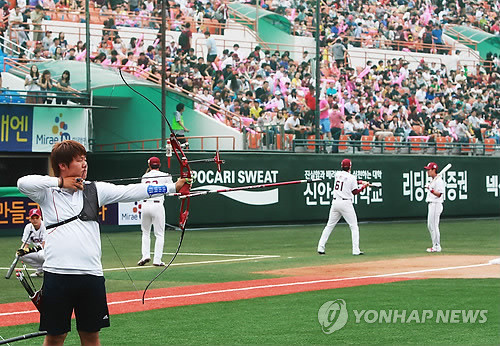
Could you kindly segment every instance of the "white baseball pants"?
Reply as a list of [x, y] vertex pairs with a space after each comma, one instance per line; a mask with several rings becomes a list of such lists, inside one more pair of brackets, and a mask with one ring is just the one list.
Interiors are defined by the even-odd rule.
[[440, 247], [440, 232], [439, 228], [440, 216], [443, 210], [443, 204], [438, 202], [436, 203], [428, 203], [428, 211], [427, 226], [430, 233], [431, 238], [432, 242], [434, 248]]
[[36, 270], [37, 273], [41, 274], [43, 271], [42, 267], [45, 259], [44, 256], [44, 250], [40, 250], [40, 251], [27, 254], [20, 257], [20, 260], [24, 262], [26, 264], [32, 267]]
[[325, 247], [329, 237], [341, 217], [343, 217], [350, 227], [352, 239], [352, 250], [353, 254], [359, 254], [360, 251], [359, 246], [359, 229], [357, 221], [357, 217], [352, 203], [350, 200], [333, 200], [331, 207], [328, 221], [323, 231], [320, 239], [318, 245], [318, 252], [325, 252]]
[[161, 263], [164, 244], [165, 222], [165, 210], [162, 202], [156, 203], [153, 201], [143, 202], [141, 220], [142, 240], [142, 259], [150, 258], [150, 237], [151, 225], [154, 229], [155, 243], [153, 263], [157, 264]]

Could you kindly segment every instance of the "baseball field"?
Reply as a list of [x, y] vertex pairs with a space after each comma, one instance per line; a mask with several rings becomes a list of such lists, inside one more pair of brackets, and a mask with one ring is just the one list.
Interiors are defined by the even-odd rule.
[[[102, 247], [111, 323], [111, 327], [101, 331], [102, 345], [230, 344], [500, 344], [500, 265], [489, 262], [500, 257], [500, 220], [495, 219], [441, 221], [442, 253], [426, 253], [425, 249], [431, 245], [425, 221], [370, 223], [360, 223], [360, 244], [365, 256], [351, 256], [350, 229], [344, 224], [338, 225], [331, 236], [324, 256], [319, 256], [315, 251], [323, 225], [187, 230], [180, 253], [172, 266], [156, 280], [146, 294], [145, 305], [141, 303], [142, 292], [147, 284], [161, 269], [152, 266], [135, 267], [140, 255], [140, 227], [103, 228]], [[0, 278], [0, 337], [8, 338], [37, 331], [38, 313], [28, 298], [24, 289], [16, 279], [4, 280]], [[0, 267], [4, 274], [20, 244], [21, 228], [18, 234], [0, 238]], [[177, 247], [180, 231], [167, 231], [164, 261], [168, 261]], [[74, 323], [66, 344], [78, 346], [79, 340]], [[42, 337], [18, 342], [19, 345], [41, 344]], [[35, 285], [40, 287], [42, 278], [33, 278]]]

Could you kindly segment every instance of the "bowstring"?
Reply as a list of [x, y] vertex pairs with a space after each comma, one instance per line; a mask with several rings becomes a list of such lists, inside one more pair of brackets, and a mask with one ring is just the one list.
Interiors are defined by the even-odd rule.
[[108, 240], [111, 246], [119, 260], [127, 275], [135, 289], [136, 293], [140, 293], [137, 291], [139, 291], [132, 278], [126, 267], [123, 262], [116, 249], [110, 238], [107, 233], [104, 233]]
[[[152, 101], [144, 95], [130, 86], [128, 82], [125, 79], [120, 68], [118, 71], [121, 78], [126, 86], [134, 92], [146, 100], [156, 108], [162, 116], [168, 126], [171, 133], [171, 137], [176, 141], [180, 151], [181, 155], [185, 156], [178, 141], [170, 122], [169, 122], [167, 118], [160, 108]], [[156, 279], [162, 274], [166, 271], [173, 262], [180, 250], [184, 236], [185, 231], [185, 227], [181, 227], [181, 235], [179, 239], [179, 243], [177, 249], [175, 253], [169, 262], [162, 271], [159, 272], [148, 284], [145, 289], [143, 293], [142, 302], [144, 305], [145, 301], [145, 295], [147, 290]], [[177, 153], [177, 150], [175, 150], [176, 156], [179, 160], [180, 158]], [[190, 171], [189, 165], [187, 167], [188, 171]]]

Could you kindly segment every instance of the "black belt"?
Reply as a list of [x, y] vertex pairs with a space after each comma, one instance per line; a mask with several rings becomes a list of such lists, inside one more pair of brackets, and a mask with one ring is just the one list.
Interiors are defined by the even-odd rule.
[[[161, 203], [162, 202], [158, 200], [155, 200], [151, 202], [157, 203]], [[148, 200], [144, 200], [144, 202], [148, 202]]]
[[352, 199], [338, 198], [333, 198], [333, 200], [341, 200], [339, 199], [344, 200], [349, 200], [349, 201]]

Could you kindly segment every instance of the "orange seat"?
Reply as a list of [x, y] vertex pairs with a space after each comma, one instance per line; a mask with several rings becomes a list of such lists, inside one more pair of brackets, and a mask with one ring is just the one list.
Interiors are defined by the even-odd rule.
[[384, 145], [384, 150], [388, 152], [395, 152], [397, 148], [394, 144], [400, 141], [394, 136], [389, 136], [384, 138], [385, 146]]
[[437, 137], [435, 138], [436, 144], [436, 153], [446, 153], [448, 149], [448, 143], [450, 143], [450, 137], [446, 136], [447, 137]]
[[348, 144], [347, 144], [349, 140], [349, 136], [347, 135], [341, 135], [339, 139], [339, 144], [338, 148], [339, 152], [346, 152], [348, 149]]
[[361, 139], [361, 150], [364, 151], [371, 151], [373, 146], [374, 136], [362, 136]]
[[495, 139], [489, 138], [484, 140], [485, 149], [485, 153], [492, 154], [495, 150], [495, 146], [496, 142]]
[[260, 145], [261, 134], [259, 133], [248, 133], [247, 137], [248, 139], [248, 148], [251, 149], [258, 149]]
[[307, 149], [312, 150], [316, 149], [315, 148], [315, 135], [310, 135], [306, 137], [308, 138], [306, 139], [310, 140], [307, 142], [309, 145], [308, 144]]
[[[465, 144], [466, 145], [462, 145], [461, 150], [462, 153], [471, 153], [473, 151], [474, 147], [470, 146]], [[469, 141], [470, 144], [476, 144], [477, 142], [477, 138], [470, 138]]]
[[423, 151], [423, 147], [422, 143], [426, 143], [425, 139], [416, 137], [410, 137], [410, 153], [422, 153]]

